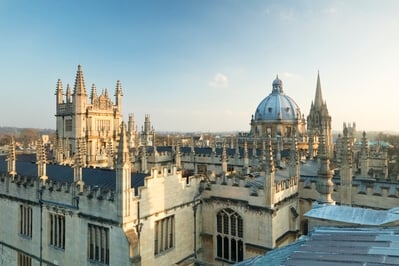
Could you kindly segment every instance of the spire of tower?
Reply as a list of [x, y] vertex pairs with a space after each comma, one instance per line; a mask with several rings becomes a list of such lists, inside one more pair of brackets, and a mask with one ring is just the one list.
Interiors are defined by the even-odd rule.
[[323, 105], [323, 101], [321, 87], [320, 76], [318, 71], [317, 82], [316, 89], [316, 93], [314, 103], [315, 107], [318, 108], [316, 107], [321, 107]]
[[84, 81], [82, 68], [81, 65], [78, 65], [78, 68], [75, 80], [74, 91], [74, 95], [86, 95], [86, 90]]
[[120, 137], [118, 148], [118, 152], [117, 163], [119, 164], [130, 163], [130, 156], [129, 152], [127, 139], [126, 132], [126, 124], [123, 122], [122, 121]]

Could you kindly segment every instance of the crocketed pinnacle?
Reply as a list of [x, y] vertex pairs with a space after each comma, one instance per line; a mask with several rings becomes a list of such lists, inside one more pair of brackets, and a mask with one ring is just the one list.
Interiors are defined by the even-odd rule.
[[274, 172], [275, 169], [273, 156], [272, 141], [271, 136], [269, 135], [266, 140], [265, 145], [265, 172], [268, 173]]
[[115, 96], [121, 95], [122, 96], [123, 96], [122, 89], [122, 85], [120, 81], [121, 80], [117, 80], [117, 82], [115, 92]]
[[78, 65], [78, 68], [75, 80], [74, 91], [74, 95], [86, 95], [86, 91], [85, 84], [83, 76], [83, 73], [81, 65]]
[[126, 124], [123, 122], [122, 121], [120, 137], [118, 148], [118, 152], [117, 163], [120, 164], [129, 163], [130, 161], [130, 157], [127, 139], [126, 132]]

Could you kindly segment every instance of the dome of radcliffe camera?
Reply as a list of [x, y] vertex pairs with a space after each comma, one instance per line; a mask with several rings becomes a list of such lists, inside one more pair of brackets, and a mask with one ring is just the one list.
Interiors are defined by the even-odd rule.
[[261, 101], [257, 108], [255, 112], [254, 119], [257, 121], [274, 121], [278, 120], [283, 121], [294, 121], [301, 117], [300, 108], [292, 98], [285, 94], [283, 90], [282, 82], [277, 76], [272, 85], [272, 92], [265, 98]]

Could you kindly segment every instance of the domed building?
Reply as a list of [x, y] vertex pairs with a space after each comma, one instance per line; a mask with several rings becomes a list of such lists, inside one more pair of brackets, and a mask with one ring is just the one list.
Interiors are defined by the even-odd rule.
[[298, 138], [304, 136], [306, 130], [305, 126], [306, 124], [305, 119], [301, 112], [299, 107], [293, 99], [284, 93], [282, 81], [277, 76], [272, 85], [272, 92], [267, 97], [262, 100], [256, 109], [255, 113], [252, 117], [251, 122], [251, 127], [250, 136], [257, 138], [261, 138], [270, 135], [274, 138], [279, 137], [285, 138], [286, 137], [290, 138], [296, 133]]

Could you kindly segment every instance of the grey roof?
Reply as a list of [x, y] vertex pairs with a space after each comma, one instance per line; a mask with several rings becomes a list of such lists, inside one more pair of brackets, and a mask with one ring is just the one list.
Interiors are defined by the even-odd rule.
[[309, 236], [303, 237], [288, 246], [273, 250], [265, 255], [249, 259], [237, 264], [241, 266], [272, 265], [306, 266], [311, 265], [395, 265], [399, 265], [399, 227], [387, 228], [348, 228], [326, 227], [320, 227], [311, 232]]
[[[86, 185], [97, 186], [105, 190], [115, 190], [116, 181], [115, 180], [115, 171], [113, 170], [96, 168], [83, 168], [82, 171], [83, 180]], [[56, 165], [52, 164], [48, 164], [46, 168], [46, 173], [49, 179], [49, 180], [62, 183], [73, 183], [73, 169], [69, 166]], [[35, 162], [36, 158], [35, 155], [17, 155], [16, 170], [18, 175], [30, 178], [37, 178], [37, 166]], [[131, 184], [132, 188], [135, 188], [136, 195], [138, 187], [144, 185], [144, 180], [147, 175], [140, 173], [132, 173], [131, 178]], [[0, 156], [0, 174], [4, 174], [7, 173], [7, 163], [5, 160], [5, 156]]]
[[330, 205], [313, 208], [304, 215], [305, 217], [312, 218], [328, 220], [351, 224], [355, 225], [376, 226], [381, 226], [389, 224], [395, 222], [399, 222], [399, 208], [396, 208], [388, 210], [376, 210], [364, 208], [346, 206]]

